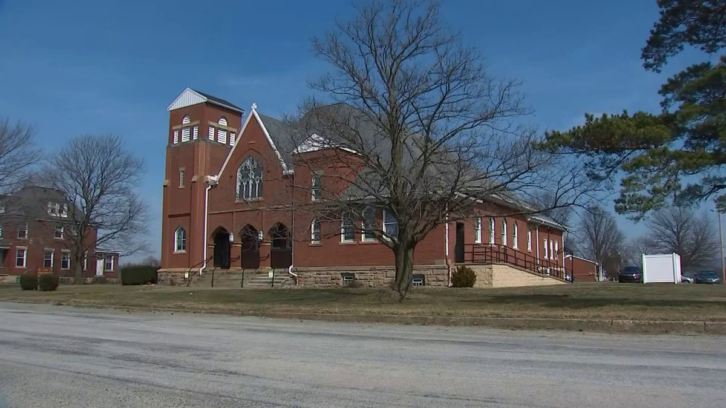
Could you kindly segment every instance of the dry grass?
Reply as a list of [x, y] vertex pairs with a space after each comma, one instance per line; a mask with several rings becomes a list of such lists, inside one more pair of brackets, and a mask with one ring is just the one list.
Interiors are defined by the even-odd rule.
[[0, 286], [0, 300], [84, 306], [96, 306], [239, 314], [272, 314], [305, 313], [347, 315], [445, 316], [490, 317], [516, 317], [598, 319], [726, 321], [726, 288], [720, 285], [649, 285], [601, 283], [521, 288], [477, 290], [473, 289], [424, 289], [412, 291], [408, 299], [401, 303], [392, 299], [386, 291], [367, 289], [317, 289], [255, 290], [106, 285], [62, 286], [55, 292], [22, 291], [15, 285]]

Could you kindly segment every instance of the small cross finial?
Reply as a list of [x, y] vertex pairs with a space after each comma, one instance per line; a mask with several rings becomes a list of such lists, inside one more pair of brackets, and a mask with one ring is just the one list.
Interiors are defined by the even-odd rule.
[[253, 103], [251, 107], [252, 110], [256, 110], [257, 108], [257, 104], [255, 103]]

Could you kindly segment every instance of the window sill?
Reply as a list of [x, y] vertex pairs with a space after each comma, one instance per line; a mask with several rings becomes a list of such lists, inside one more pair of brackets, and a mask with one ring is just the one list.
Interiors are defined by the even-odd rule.
[[182, 251], [174, 251], [173, 254], [186, 254], [186, 251], [184, 250]]
[[18, 265], [14, 266], [14, 268], [19, 269], [28, 268], [25, 266], [16, 266]]
[[354, 241], [342, 241], [338, 244], [341, 245], [353, 245], [358, 244]]
[[54, 240], [64, 240], [64, 238], [60, 237], [54, 237]]
[[322, 245], [322, 243], [320, 242], [312, 242], [307, 246], [314, 247], [321, 247]]
[[245, 203], [261, 202], [265, 200], [261, 197], [257, 198], [245, 199], [236, 198], [235, 201], [236, 204]]
[[369, 240], [364, 240], [360, 241], [360, 244], [375, 244], [380, 243], [376, 240], [372, 240], [368, 239]]

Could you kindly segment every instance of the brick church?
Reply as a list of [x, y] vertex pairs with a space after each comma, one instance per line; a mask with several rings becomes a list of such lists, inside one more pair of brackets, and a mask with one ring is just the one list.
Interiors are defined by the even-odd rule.
[[[323, 161], [319, 169], [299, 164], [299, 155], [325, 155], [325, 148], [300, 149], [281, 121], [260, 113], [254, 103], [248, 113], [229, 101], [187, 88], [169, 106], [170, 117], [163, 189], [163, 209], [160, 281], [175, 284], [191, 280], [202, 282], [212, 274], [237, 286], [251, 286], [251, 282], [316, 287], [344, 286], [355, 282], [364, 286], [384, 286], [392, 281], [394, 274], [393, 252], [359, 226], [345, 225], [358, 220], [320, 221], [311, 212], [298, 209], [317, 200], [315, 184], [324, 173], [339, 171], [340, 164]], [[545, 216], [505, 215], [517, 212], [523, 204], [503, 197], [492, 197], [484, 212], [465, 222], [458, 221], [438, 226], [419, 243], [415, 251], [414, 286], [449, 286], [451, 272], [457, 264], [471, 264], [478, 273], [477, 286], [503, 286], [563, 283], [566, 272], [563, 239], [564, 226]], [[396, 220], [384, 210], [370, 214], [383, 229], [396, 229]]]

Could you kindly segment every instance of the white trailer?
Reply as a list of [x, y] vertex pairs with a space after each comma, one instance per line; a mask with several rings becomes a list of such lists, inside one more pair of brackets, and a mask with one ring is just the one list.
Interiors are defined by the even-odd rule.
[[643, 275], [643, 283], [681, 283], [681, 260], [678, 254], [675, 253], [671, 254], [642, 255]]

